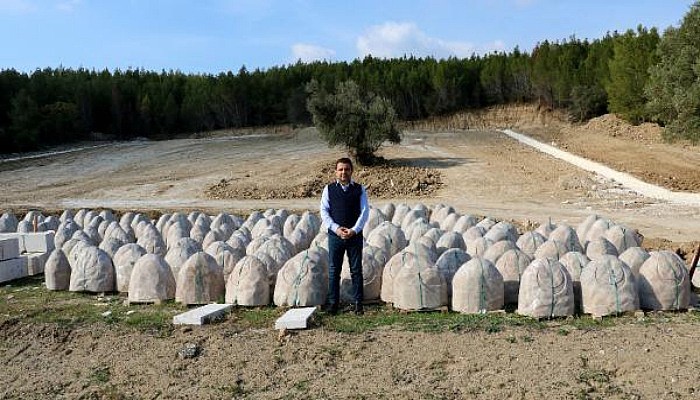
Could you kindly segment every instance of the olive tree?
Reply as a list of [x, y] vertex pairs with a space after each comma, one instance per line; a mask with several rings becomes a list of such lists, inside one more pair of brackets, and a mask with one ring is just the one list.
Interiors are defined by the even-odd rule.
[[402, 138], [396, 125], [397, 117], [394, 108], [386, 98], [370, 93], [363, 93], [354, 81], [339, 82], [336, 86], [335, 93], [327, 93], [316, 80], [312, 80], [307, 86], [309, 97], [307, 103], [307, 109], [312, 115], [314, 124], [318, 129], [322, 137], [331, 146], [344, 146], [358, 163], [362, 165], [368, 165], [374, 163], [377, 159], [375, 153], [384, 142], [399, 143]]

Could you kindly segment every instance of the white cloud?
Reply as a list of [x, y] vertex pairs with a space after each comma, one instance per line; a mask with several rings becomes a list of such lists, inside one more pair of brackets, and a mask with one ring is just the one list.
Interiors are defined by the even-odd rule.
[[308, 62], [320, 60], [329, 60], [333, 58], [336, 53], [334, 50], [310, 44], [301, 43], [297, 43], [292, 46], [292, 57], [294, 61], [300, 60], [304, 62]]
[[0, 13], [19, 14], [23, 14], [32, 12], [36, 10], [36, 6], [31, 2], [27, 0], [0, 0]]
[[438, 58], [446, 58], [450, 56], [467, 57], [479, 50], [472, 43], [460, 41], [449, 41], [429, 36], [418, 28], [414, 23], [406, 22], [389, 22], [371, 27], [357, 39], [356, 44], [357, 49], [361, 56], [371, 55], [377, 57], [384, 58], [401, 57], [405, 55], [412, 55], [420, 57], [431, 56]]
[[64, 12], [72, 12], [76, 8], [82, 4], [82, 0], [64, 0], [57, 3], [56, 7], [57, 9]]

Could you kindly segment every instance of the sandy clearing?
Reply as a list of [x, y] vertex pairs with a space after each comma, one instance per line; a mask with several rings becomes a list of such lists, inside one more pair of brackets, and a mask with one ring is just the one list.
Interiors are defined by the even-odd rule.
[[624, 186], [644, 196], [677, 204], [700, 205], [700, 194], [694, 193], [678, 192], [674, 192], [660, 186], [648, 183], [634, 177], [629, 174], [615, 170], [599, 163], [583, 158], [559, 149], [555, 147], [538, 141], [525, 135], [507, 129], [500, 131], [510, 137], [524, 144], [590, 172], [598, 174], [620, 183]]

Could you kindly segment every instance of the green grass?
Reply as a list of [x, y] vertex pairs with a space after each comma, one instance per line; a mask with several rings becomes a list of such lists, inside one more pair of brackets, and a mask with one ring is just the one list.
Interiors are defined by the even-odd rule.
[[[102, 297], [95, 294], [47, 291], [43, 284], [43, 277], [39, 276], [13, 282], [9, 285], [0, 286], [0, 324], [9, 320], [18, 320], [23, 322], [58, 324], [69, 328], [94, 324], [115, 325], [148, 333], [161, 337], [170, 335], [173, 329], [172, 316], [187, 310], [186, 306], [170, 301], [157, 305], [126, 305], [124, 295], [111, 294]], [[588, 316], [577, 316], [549, 321], [540, 321], [510, 312], [468, 315], [451, 312], [422, 312], [404, 313], [383, 305], [370, 305], [365, 308], [365, 315], [357, 316], [349, 311], [333, 316], [320, 312], [316, 313], [311, 325], [336, 332], [354, 334], [386, 329], [421, 332], [476, 332], [497, 333], [512, 327], [523, 327], [533, 330], [551, 329], [560, 335], [565, 336], [576, 330], [597, 330], [623, 324], [665, 324], [677, 322], [700, 322], [700, 312], [676, 313], [648, 313], [643, 317], [628, 315], [595, 319]], [[270, 329], [286, 309], [270, 306], [255, 308], [235, 307], [222, 323], [238, 331], [248, 329]], [[532, 340], [531, 336], [511, 336], [513, 342], [527, 342]]]

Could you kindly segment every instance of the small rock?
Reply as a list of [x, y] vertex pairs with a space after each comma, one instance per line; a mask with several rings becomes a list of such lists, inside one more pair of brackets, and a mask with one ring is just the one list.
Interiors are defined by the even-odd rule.
[[104, 317], [107, 317], [111, 315], [113, 313], [110, 311], [106, 311], [100, 314]]
[[10, 300], [14, 298], [15, 296], [13, 295], [9, 295], [5, 298], [8, 300]]
[[131, 315], [135, 313], [135, 310], [131, 310], [127, 312], [126, 311], [126, 315]]
[[201, 353], [201, 348], [196, 344], [192, 343], [188, 343], [178, 351], [178, 356], [183, 359], [189, 359], [198, 357]]

